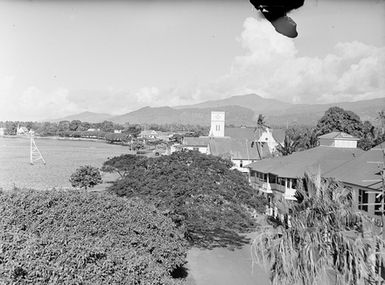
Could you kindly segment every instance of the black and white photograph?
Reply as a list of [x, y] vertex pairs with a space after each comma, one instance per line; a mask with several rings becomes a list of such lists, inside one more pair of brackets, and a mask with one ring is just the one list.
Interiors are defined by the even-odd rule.
[[32, 285], [57, 284], [98, 285], [117, 284], [140, 285], [385, 285], [385, 0], [0, 0], [0, 285]]

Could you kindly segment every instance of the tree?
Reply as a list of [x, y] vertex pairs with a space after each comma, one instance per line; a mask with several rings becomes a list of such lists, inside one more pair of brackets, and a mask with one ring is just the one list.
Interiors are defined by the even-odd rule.
[[60, 121], [58, 125], [58, 134], [62, 136], [63, 136], [68, 132], [70, 131], [70, 122], [68, 121]]
[[212, 156], [201, 154], [197, 152], [187, 151], [189, 152], [176, 152], [168, 156], [163, 156], [156, 158], [143, 158], [135, 163], [133, 157], [125, 156], [122, 160], [128, 159], [127, 165], [128, 173], [114, 183], [108, 190], [118, 195], [131, 198], [136, 197], [153, 204], [166, 215], [171, 218], [178, 227], [184, 230], [186, 238], [194, 245], [207, 247], [229, 245], [239, 245], [243, 240], [237, 233], [252, 230], [255, 226], [255, 221], [252, 216], [253, 211], [263, 212], [265, 208], [265, 198], [258, 196], [243, 174], [236, 170], [232, 170], [232, 165], [231, 161]]
[[92, 188], [96, 185], [102, 183], [102, 180], [100, 172], [98, 168], [88, 165], [84, 165], [86, 166], [82, 166], [75, 171], [71, 176], [69, 181], [70, 181], [72, 186], [74, 187], [85, 188], [86, 191], [87, 189], [88, 188]]
[[261, 114], [259, 114], [257, 121], [257, 123], [258, 127], [263, 128], [266, 126], [265, 117]]
[[126, 125], [123, 131], [121, 132], [127, 134], [132, 138], [137, 138], [139, 134], [140, 134], [142, 129], [141, 128], [139, 125]]
[[296, 136], [295, 138], [291, 138], [287, 133], [285, 136], [285, 138], [283, 144], [278, 143], [276, 150], [284, 156], [289, 155], [296, 151], [297, 151], [298, 146], [300, 143], [300, 137]]
[[363, 125], [358, 115], [351, 111], [347, 111], [339, 107], [332, 107], [327, 110], [322, 118], [318, 122], [316, 127], [316, 131], [318, 136], [334, 131], [341, 131], [357, 137], [361, 138], [363, 134]]
[[81, 122], [80, 127], [79, 125], [78, 130], [82, 131], [86, 131], [91, 128], [91, 124], [88, 122]]
[[5, 123], [5, 129], [6, 127], [5, 134], [10, 135], [16, 135], [17, 131], [17, 122], [7, 121]]
[[79, 120], [72, 120], [69, 125], [69, 130], [72, 131], [77, 131], [81, 124], [81, 121]]
[[382, 111], [378, 112], [378, 115], [376, 119], [380, 122], [381, 130], [381, 134], [382, 136], [385, 132], [385, 112], [384, 110], [380, 110]]
[[259, 234], [253, 244], [253, 252], [258, 261], [266, 265], [270, 270], [272, 284], [299, 284], [303, 285], [312, 284], [365, 284], [380, 284], [372, 282], [379, 279], [378, 270], [378, 264], [385, 261], [385, 242], [379, 234], [379, 229], [375, 226], [370, 217], [361, 212], [354, 209], [351, 190], [344, 188], [337, 182], [330, 180], [321, 181], [320, 176], [305, 175], [305, 181], [297, 192], [298, 203], [283, 200], [276, 204], [280, 215], [285, 219], [279, 219], [269, 218], [270, 224], [260, 228]]
[[43, 191], [20, 190], [0, 192], [0, 283], [5, 284], [153, 284], [157, 285], [172, 284], [181, 284], [174, 278], [186, 262], [187, 245], [181, 232], [176, 229], [172, 222], [153, 207], [141, 201], [124, 199], [104, 192], [88, 192], [73, 190], [55, 190]]
[[104, 172], [106, 172], [110, 173], [114, 172], [118, 173], [121, 177], [128, 175], [130, 171], [134, 171], [135, 167], [140, 167], [140, 162], [141, 162], [145, 159], [143, 156], [139, 156], [130, 154], [126, 154], [124, 155], [123, 155], [111, 158], [104, 162], [102, 168], [100, 169]]
[[101, 128], [100, 126], [101, 131], [106, 132], [114, 132], [114, 126], [113, 122], [105, 120], [101, 124]]
[[130, 138], [129, 135], [122, 133], [107, 133], [105, 136], [106, 141], [109, 143], [119, 143], [128, 142]]

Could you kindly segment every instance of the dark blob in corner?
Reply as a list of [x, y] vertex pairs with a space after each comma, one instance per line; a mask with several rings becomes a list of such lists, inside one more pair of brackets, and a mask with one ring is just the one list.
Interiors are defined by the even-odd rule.
[[287, 13], [294, 9], [296, 9], [304, 5], [304, 0], [250, 0], [254, 7], [261, 12], [268, 21], [270, 21], [276, 30], [278, 32], [286, 36], [291, 38], [295, 38], [298, 34], [296, 29], [297, 25], [291, 18], [287, 16]]

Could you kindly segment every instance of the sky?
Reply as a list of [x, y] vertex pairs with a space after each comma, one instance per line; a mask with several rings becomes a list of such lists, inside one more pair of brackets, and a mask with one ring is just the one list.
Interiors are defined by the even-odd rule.
[[291, 39], [277, 33], [274, 29], [247, 0], [178, 0], [143, 0], [139, 1], [95, 0], [0, 0], [0, 120], [39, 120], [61, 117], [86, 111], [114, 114], [123, 114], [145, 106], [173, 106], [190, 104], [244, 94], [255, 93], [264, 97], [294, 103], [328, 103], [385, 97], [385, 0], [305, 0], [305, 5], [289, 14], [297, 24], [298, 38]]

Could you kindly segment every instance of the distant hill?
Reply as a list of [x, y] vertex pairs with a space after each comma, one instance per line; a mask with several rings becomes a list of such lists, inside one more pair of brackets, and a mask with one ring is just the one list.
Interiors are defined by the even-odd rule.
[[194, 108], [176, 109], [169, 107], [160, 107], [156, 108], [146, 107], [140, 109], [123, 115], [110, 118], [113, 122], [119, 123], [123, 123], [127, 122], [132, 123], [145, 123], [149, 124], [151, 123], [164, 124], [169, 123], [192, 124], [206, 126], [210, 125], [210, 112], [213, 110], [220, 110], [226, 112], [226, 124], [243, 125], [248, 125], [255, 121], [255, 115], [252, 110], [238, 106], [225, 106], [218, 108]]
[[197, 104], [186, 106], [180, 106], [174, 107], [175, 109], [198, 108], [214, 108], [226, 106], [239, 106], [250, 109], [258, 114], [265, 113], [267, 109], [272, 112], [284, 110], [290, 108], [293, 104], [273, 99], [264, 98], [258, 95], [254, 94], [248, 94], [235, 96], [219, 100], [215, 100], [207, 101]]
[[66, 120], [69, 121], [75, 120], [79, 120], [83, 122], [95, 123], [102, 122], [106, 120], [110, 120], [110, 119], [112, 116], [108, 114], [102, 113], [98, 113], [90, 112], [86, 111], [81, 113], [67, 116], [62, 118], [51, 120], [52, 121], [57, 122]]
[[385, 97], [381, 98], [351, 102], [344, 102], [329, 104], [292, 104], [273, 99], [266, 99], [255, 94], [246, 94], [248, 95], [234, 96], [220, 100], [214, 100], [192, 105], [172, 107], [145, 107], [129, 113], [117, 116], [89, 112], [85, 112], [55, 120], [56, 121], [77, 119], [82, 121], [95, 122], [101, 122], [105, 120], [110, 120], [117, 123], [144, 123], [148, 124], [152, 123], [165, 124], [169, 123], [192, 124], [196, 124], [206, 126], [210, 124], [210, 112], [216, 110], [221, 110], [226, 112], [226, 124], [239, 126], [244, 125], [250, 126], [255, 125], [258, 114], [263, 114], [266, 118], [267, 123], [270, 125], [280, 126], [296, 124], [314, 126], [323, 115], [327, 109], [333, 106], [338, 106], [344, 109], [353, 111], [360, 116], [362, 120], [368, 120], [374, 122], [379, 111], [385, 110]]
[[269, 111], [265, 112], [267, 121], [271, 124], [279, 125], [292, 124], [296, 123], [303, 125], [315, 125], [319, 119], [323, 116], [326, 110], [333, 106], [337, 106], [347, 110], [353, 111], [355, 113], [360, 116], [361, 120], [368, 120], [372, 122], [375, 121], [379, 111], [385, 110], [385, 97], [383, 98], [379, 98], [367, 100], [363, 100], [354, 102], [344, 102], [328, 104], [294, 104], [289, 108], [282, 110], [279, 112], [273, 112]]

